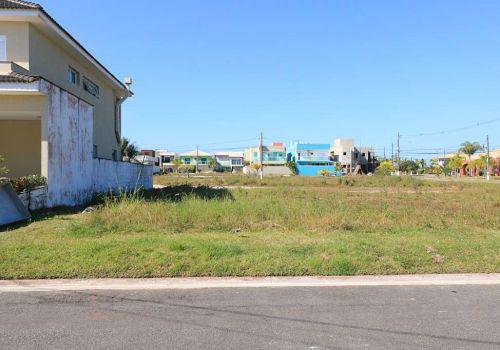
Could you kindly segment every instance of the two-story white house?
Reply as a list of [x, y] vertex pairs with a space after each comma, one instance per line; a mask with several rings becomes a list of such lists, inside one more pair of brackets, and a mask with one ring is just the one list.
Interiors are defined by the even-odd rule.
[[221, 151], [219, 152], [215, 152], [215, 158], [218, 164], [225, 170], [233, 172], [237, 172], [242, 171], [244, 165], [244, 152], [235, 152]]

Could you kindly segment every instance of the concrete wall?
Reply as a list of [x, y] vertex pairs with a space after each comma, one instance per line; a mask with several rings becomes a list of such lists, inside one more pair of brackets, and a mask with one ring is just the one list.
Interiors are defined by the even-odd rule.
[[137, 188], [149, 189], [153, 189], [153, 166], [123, 162], [118, 162], [102, 159], [93, 159], [93, 190], [97, 193], [114, 192], [122, 190], [127, 191], [131, 191]]
[[92, 160], [93, 110], [91, 105], [63, 90], [47, 82], [42, 81], [40, 87], [47, 97], [46, 109], [42, 121], [42, 174], [47, 177], [48, 193], [47, 203], [49, 207], [58, 206], [70, 206], [86, 202], [91, 198], [92, 178]]
[[4, 157], [5, 161], [4, 165], [10, 170], [8, 176], [14, 178], [35, 174], [36, 175], [41, 175], [41, 124], [40, 120], [0, 120], [0, 154]]
[[24, 22], [0, 22], [0, 35], [5, 35], [7, 38], [7, 61], [12, 61], [26, 69], [29, 69], [29, 24]]
[[[29, 25], [29, 51], [30, 73], [36, 75], [40, 75], [68, 91], [94, 107], [94, 112], [93, 121], [94, 125], [93, 144], [97, 145], [98, 154], [97, 156], [101, 158], [112, 159], [113, 149], [120, 153], [119, 141], [115, 134], [115, 107], [118, 94], [123, 94], [123, 91], [115, 91], [106, 79], [84, 59], [80, 57], [70, 55], [68, 50], [62, 48], [57, 43], [46, 36], [32, 25]], [[99, 86], [101, 95], [97, 98], [83, 89], [82, 82], [84, 76]], [[68, 77], [68, 71], [69, 65], [80, 73], [80, 85], [75, 85], [69, 82]]]

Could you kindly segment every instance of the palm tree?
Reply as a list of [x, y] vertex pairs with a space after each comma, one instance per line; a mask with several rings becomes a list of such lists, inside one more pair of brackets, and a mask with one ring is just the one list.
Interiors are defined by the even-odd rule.
[[462, 143], [459, 152], [467, 155], [467, 158], [470, 163], [471, 157], [471, 156], [475, 154], [475, 153], [483, 148], [478, 142], [474, 142], [472, 143], [468, 141]]
[[139, 151], [137, 146], [127, 138], [123, 137], [121, 141], [121, 154], [122, 158], [124, 157], [128, 158], [129, 163], [133, 158], [139, 154]]

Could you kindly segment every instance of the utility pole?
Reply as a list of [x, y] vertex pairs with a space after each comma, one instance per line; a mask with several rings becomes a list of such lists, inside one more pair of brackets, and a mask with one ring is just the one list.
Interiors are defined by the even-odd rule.
[[195, 162], [196, 168], [196, 174], [198, 174], [199, 168], [198, 169], [199, 155], [199, 147], [197, 144], [196, 151], [196, 164]]
[[386, 158], [386, 149], [384, 146], [383, 151], [383, 155], [385, 161]]
[[489, 139], [489, 135], [487, 135], [486, 138], [487, 155], [486, 164], [486, 180], [489, 181], [490, 181], [490, 150]]
[[397, 174], [399, 177], [400, 173], [400, 134], [398, 131], [397, 140]]
[[391, 162], [394, 163], [394, 143], [391, 143]]
[[259, 151], [260, 169], [260, 178], [262, 181], [263, 177], [264, 170], [263, 165], [263, 133], [261, 132], [260, 138]]

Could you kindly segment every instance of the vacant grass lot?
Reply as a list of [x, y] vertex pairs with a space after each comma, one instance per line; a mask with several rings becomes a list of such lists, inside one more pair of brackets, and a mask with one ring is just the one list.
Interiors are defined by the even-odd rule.
[[[166, 176], [156, 178], [156, 182], [169, 187], [133, 197], [107, 198], [93, 213], [75, 214], [70, 211], [40, 214], [31, 224], [0, 232], [0, 278], [156, 277], [167, 276], [256, 276], [279, 275], [338, 275], [479, 272], [500, 272], [500, 185], [470, 184], [420, 181], [409, 178], [362, 177], [342, 180], [298, 177], [265, 179], [262, 184], [258, 179], [232, 176], [187, 179]], [[212, 185], [237, 186], [229, 189]]]

